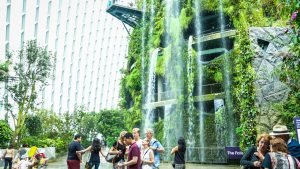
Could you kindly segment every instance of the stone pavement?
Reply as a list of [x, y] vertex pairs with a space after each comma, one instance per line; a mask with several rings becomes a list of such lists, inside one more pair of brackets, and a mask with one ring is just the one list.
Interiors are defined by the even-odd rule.
[[[187, 164], [187, 165], [186, 169], [239, 169], [241, 168], [237, 165], [222, 165], [204, 164]], [[47, 168], [48, 169], [67, 169], [66, 162], [66, 157], [62, 157], [55, 162], [50, 162]], [[112, 169], [112, 166], [109, 162], [108, 164], [102, 156], [101, 158], [101, 163], [99, 169]], [[160, 169], [173, 169], [171, 165], [171, 163], [162, 163]], [[81, 168], [84, 169], [84, 163], [83, 163]], [[84, 162], [86, 161], [85, 159]]]

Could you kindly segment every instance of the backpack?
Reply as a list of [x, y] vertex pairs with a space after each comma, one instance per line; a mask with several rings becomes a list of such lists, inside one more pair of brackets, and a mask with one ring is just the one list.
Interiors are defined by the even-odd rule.
[[272, 164], [272, 168], [275, 169], [298, 169], [297, 164], [297, 163], [294, 158], [290, 155], [285, 153], [277, 152], [271, 152], [269, 153], [271, 160]]

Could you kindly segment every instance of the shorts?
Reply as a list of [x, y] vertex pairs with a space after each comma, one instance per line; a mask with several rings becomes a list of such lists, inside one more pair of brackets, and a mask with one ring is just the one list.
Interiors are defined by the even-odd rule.
[[68, 169], [80, 169], [80, 161], [78, 160], [67, 160], [67, 163]]

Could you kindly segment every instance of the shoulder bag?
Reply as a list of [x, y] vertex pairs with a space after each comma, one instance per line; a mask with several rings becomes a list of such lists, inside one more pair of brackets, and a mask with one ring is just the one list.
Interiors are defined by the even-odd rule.
[[[106, 161], [110, 163], [113, 163], [115, 158], [118, 156], [115, 154], [111, 154], [108, 152], [105, 158]], [[117, 146], [116, 150], [118, 147], [118, 140], [117, 143], [116, 148]]]

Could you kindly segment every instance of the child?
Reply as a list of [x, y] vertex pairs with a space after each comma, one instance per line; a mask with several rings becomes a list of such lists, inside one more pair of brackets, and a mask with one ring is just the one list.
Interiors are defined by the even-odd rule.
[[21, 160], [19, 161], [17, 167], [18, 165], [18, 169], [28, 169], [29, 166], [30, 168], [33, 164], [33, 162], [28, 161], [28, 156], [25, 154], [21, 156]]

